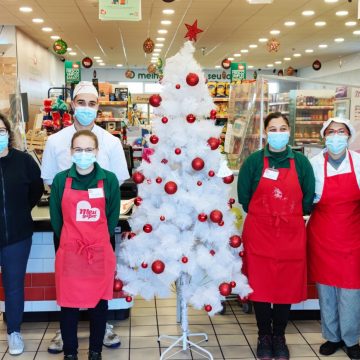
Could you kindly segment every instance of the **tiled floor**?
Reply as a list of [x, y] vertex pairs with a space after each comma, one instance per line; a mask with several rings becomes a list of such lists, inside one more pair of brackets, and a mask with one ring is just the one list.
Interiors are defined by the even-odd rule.
[[[131, 314], [131, 318], [123, 321], [113, 322], [114, 330], [122, 337], [122, 345], [120, 349], [103, 349], [103, 359], [136, 360], [151, 360], [159, 359], [161, 353], [168, 345], [164, 342], [159, 343], [157, 339], [160, 334], [175, 335], [180, 334], [180, 328], [176, 321], [176, 298], [147, 301], [141, 299], [137, 300]], [[205, 332], [209, 335], [208, 342], [200, 344], [213, 354], [214, 359], [254, 359], [254, 354], [257, 337], [257, 332], [254, 315], [243, 314], [242, 309], [237, 302], [232, 301], [227, 304], [226, 314], [209, 318], [205, 312], [189, 309], [190, 332]], [[318, 352], [319, 344], [323, 343], [319, 321], [294, 321], [289, 324], [286, 335], [292, 357], [301, 360], [323, 359]], [[25, 340], [25, 352], [17, 359], [34, 360], [55, 360], [62, 359], [63, 355], [49, 355], [46, 350], [50, 340], [58, 327], [58, 323], [24, 323], [22, 332]], [[88, 336], [88, 322], [81, 322], [79, 326], [79, 333], [80, 360], [87, 360]], [[12, 358], [7, 352], [5, 324], [0, 321], [0, 349], [1, 359], [8, 359]], [[170, 359], [204, 359], [193, 351], [179, 353]], [[346, 355], [342, 350], [331, 356], [331, 360], [346, 359]]]

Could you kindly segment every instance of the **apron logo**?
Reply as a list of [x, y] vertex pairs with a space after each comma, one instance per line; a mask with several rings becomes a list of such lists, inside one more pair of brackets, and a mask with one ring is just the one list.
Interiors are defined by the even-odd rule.
[[100, 216], [100, 210], [97, 208], [91, 208], [91, 204], [87, 201], [81, 201], [77, 203], [76, 217], [76, 221], [87, 222], [95, 222], [99, 220]]

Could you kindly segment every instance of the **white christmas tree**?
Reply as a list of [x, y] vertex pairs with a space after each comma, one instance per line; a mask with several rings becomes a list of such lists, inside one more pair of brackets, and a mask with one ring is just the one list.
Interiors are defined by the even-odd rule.
[[241, 240], [234, 225], [235, 217], [230, 210], [233, 199], [229, 199], [230, 184], [234, 178], [218, 149], [221, 129], [205, 117], [215, 118], [214, 105], [208, 91], [204, 75], [200, 66], [193, 57], [194, 49], [192, 42], [188, 41], [174, 57], [167, 59], [162, 81], [163, 89], [161, 95], [153, 95], [149, 102], [156, 107], [155, 111], [158, 116], [153, 123], [153, 134], [150, 139], [153, 152], [148, 161], [143, 161], [133, 178], [139, 185], [139, 196], [136, 200], [137, 208], [130, 221], [133, 234], [122, 243], [119, 253], [120, 259], [117, 271], [118, 277], [124, 282], [124, 290], [131, 295], [140, 295], [146, 299], [169, 296], [174, 282], [181, 286], [181, 299], [183, 306], [190, 304], [197, 309], [204, 309], [211, 315], [222, 310], [221, 302], [231, 293], [245, 298], [251, 290], [247, 282], [247, 278], [241, 273], [243, 254]]

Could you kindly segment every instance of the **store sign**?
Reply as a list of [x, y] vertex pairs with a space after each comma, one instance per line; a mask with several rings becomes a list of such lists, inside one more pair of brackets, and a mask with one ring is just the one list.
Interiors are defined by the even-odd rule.
[[76, 84], [80, 82], [81, 78], [81, 70], [80, 61], [75, 62], [69, 61], [65, 61], [65, 83], [68, 84], [72, 84], [72, 83]]
[[246, 64], [245, 62], [235, 63], [232, 62], [231, 64], [230, 71], [230, 81], [240, 81], [246, 79]]
[[152, 94], [142, 94], [132, 93], [131, 95], [131, 99], [133, 103], [140, 104], [145, 104], [149, 103], [149, 99]]
[[99, 0], [99, 19], [106, 21], [138, 21], [142, 20], [141, 7], [141, 0]]

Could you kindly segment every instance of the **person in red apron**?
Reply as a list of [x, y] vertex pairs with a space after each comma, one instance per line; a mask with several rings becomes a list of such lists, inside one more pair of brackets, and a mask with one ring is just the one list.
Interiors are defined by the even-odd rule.
[[330, 355], [343, 347], [350, 358], [360, 359], [360, 349], [359, 345], [360, 331], [360, 187], [360, 154], [348, 150], [349, 139], [354, 138], [355, 132], [349, 120], [341, 118], [332, 118], [325, 122], [321, 131], [321, 136], [325, 138], [326, 148], [311, 160], [315, 175], [316, 187], [315, 207], [307, 226], [308, 242], [309, 278], [317, 284], [320, 305], [322, 332], [326, 342], [320, 346], [320, 355]]
[[244, 252], [244, 271], [248, 277], [253, 292], [249, 297], [253, 302], [258, 328], [257, 358], [265, 360], [270, 359], [289, 359], [289, 352], [285, 338], [285, 329], [288, 322], [291, 304], [300, 302], [306, 299], [307, 293], [306, 232], [303, 214], [310, 212], [313, 199], [315, 183], [312, 169], [309, 160], [302, 154], [294, 151], [287, 145], [290, 137], [290, 130], [289, 123], [286, 117], [280, 113], [271, 113], [266, 117], [264, 126], [267, 138], [267, 144], [265, 148], [249, 156], [244, 163], [240, 170], [238, 182], [238, 191], [239, 201], [247, 214], [244, 224], [243, 234]]
[[101, 168], [96, 162], [96, 156], [98, 149], [98, 142], [96, 136], [91, 131], [83, 130], [74, 134], [71, 143], [71, 153], [74, 164], [70, 169], [59, 173], [54, 179], [51, 191], [50, 208], [51, 222], [55, 233], [59, 233], [60, 245], [56, 253], [55, 264], [55, 274], [57, 303], [61, 308], [60, 326], [64, 344], [64, 359], [72, 360], [77, 359], [78, 342], [77, 337], [77, 329], [79, 308], [88, 308], [90, 317], [89, 360], [100, 360], [106, 325], [106, 316], [108, 307], [107, 300], [112, 299], [114, 276], [116, 265], [115, 254], [110, 242], [110, 237], [118, 223], [120, 207], [120, 198], [119, 183], [114, 174]]

